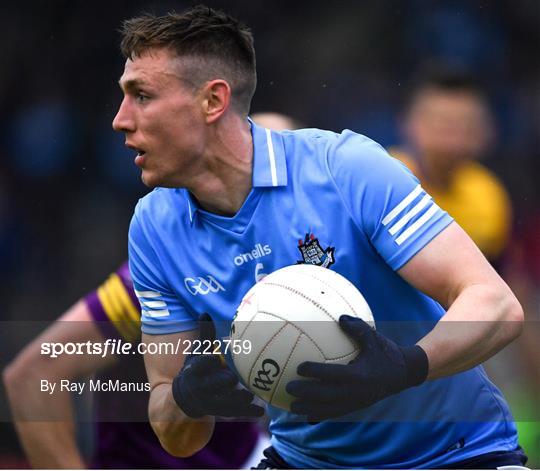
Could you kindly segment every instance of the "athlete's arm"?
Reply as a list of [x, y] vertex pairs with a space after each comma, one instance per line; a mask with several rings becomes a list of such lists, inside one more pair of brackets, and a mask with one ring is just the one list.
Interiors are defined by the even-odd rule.
[[146, 346], [144, 358], [147, 375], [151, 387], [148, 409], [149, 421], [163, 448], [174, 457], [189, 457], [205, 446], [211, 437], [214, 427], [214, 418], [209, 416], [198, 419], [191, 419], [179, 406], [172, 395], [172, 384], [187, 359], [182, 349], [175, 354], [157, 354], [147, 350], [150, 345], [162, 345], [167, 343], [175, 345], [188, 345], [198, 337], [197, 325], [163, 277], [162, 268], [145, 225], [146, 220], [144, 216], [143, 199], [136, 207], [129, 229], [129, 266], [136, 294], [141, 306], [142, 334], [141, 343]]
[[417, 343], [427, 354], [429, 365], [428, 378], [433, 379], [466, 370], [486, 360], [518, 336], [521, 332], [523, 320], [523, 311], [518, 301], [510, 289], [491, 266], [472, 241], [456, 223], [453, 223], [438, 235], [397, 272], [412, 285], [437, 301], [448, 310], [431, 332]]
[[[185, 355], [181, 354], [175, 355], [169, 355], [145, 354], [144, 358], [147, 374], [151, 387], [149, 403], [149, 419], [153, 429], [165, 450], [174, 456], [187, 457], [202, 449], [209, 441], [213, 433], [215, 421], [213, 416], [205, 416], [199, 419], [191, 419], [179, 408], [172, 395], [172, 382], [184, 364]], [[198, 337], [198, 330], [194, 330], [166, 335], [152, 335], [142, 334], [142, 344], [159, 344], [163, 342], [185, 345]]]
[[[44, 379], [57, 382], [63, 379], [73, 379], [86, 376], [114, 361], [112, 356], [88, 355], [63, 355], [53, 358], [40, 354], [42, 342], [103, 342], [103, 337], [93, 320], [85, 301], [81, 300], [73, 306], [52, 325], [26, 347], [19, 354], [3, 372], [3, 378], [17, 431], [21, 442], [30, 463], [35, 468], [84, 468], [85, 464], [76, 443], [75, 435], [74, 414], [70, 392], [55, 390], [54, 394], [40, 391], [40, 382]], [[39, 419], [45, 412], [47, 420]]]
[[523, 312], [516, 298], [470, 239], [457, 224], [452, 223], [432, 240], [397, 272], [410, 283], [449, 309], [430, 333], [413, 346], [400, 346], [359, 319], [345, 315], [340, 317], [340, 326], [361, 348], [361, 352], [353, 361], [346, 365], [305, 362], [298, 366], [298, 374], [311, 380], [293, 380], [287, 384], [287, 391], [298, 399], [291, 403], [291, 410], [314, 422], [344, 415], [369, 406], [391, 395], [421, 384], [427, 379], [433, 379], [467, 370], [488, 358], [516, 337], [521, 331]]
[[[520, 334], [523, 318], [521, 306], [503, 280], [499, 277], [464, 231], [443, 211], [436, 205], [414, 177], [372, 141], [344, 132], [337, 141], [334, 153], [329, 153], [328, 162], [331, 175], [336, 180], [336, 188], [357, 226], [363, 230], [378, 255], [408, 283], [437, 301], [448, 310], [433, 330], [415, 345], [399, 345], [381, 332], [372, 329], [361, 319], [341, 315], [340, 326], [362, 350], [347, 366], [304, 361], [298, 368], [299, 375], [308, 378], [288, 382], [287, 391], [298, 399], [291, 404], [291, 410], [316, 421], [344, 415], [369, 406], [403, 390], [420, 385], [426, 380], [449, 375], [471, 368], [489, 357]], [[403, 312], [393, 313], [406, 322], [408, 317], [417, 318], [402, 307]], [[398, 310], [399, 298], [393, 300]]]
[[[437, 301], [448, 311], [432, 332], [418, 344], [426, 351], [429, 362], [428, 378], [435, 378], [465, 370], [483, 361], [519, 335], [523, 318], [522, 308], [509, 288], [493, 269], [465, 232], [438, 206], [419, 184], [416, 178], [375, 143], [350, 133], [343, 132], [333, 153], [329, 154], [329, 169], [336, 182], [336, 187], [357, 225], [364, 231], [373, 247], [386, 263], [410, 284]], [[407, 311], [398, 315], [406, 322]]]
[[[152, 389], [149, 408], [151, 422], [163, 446], [170, 453], [177, 456], [189, 456], [206, 445], [213, 432], [215, 416], [230, 417], [259, 417], [265, 412], [262, 408], [252, 403], [253, 394], [243, 388], [237, 388], [239, 377], [224, 365], [218, 355], [211, 353], [198, 353], [194, 351], [178, 359], [178, 355], [149, 355], [145, 357]], [[143, 341], [158, 342], [173, 345], [190, 343], [196, 337], [204, 343], [215, 341], [215, 327], [211, 318], [207, 313], [199, 316], [199, 325], [198, 336], [193, 330], [183, 334], [176, 334], [150, 338], [145, 337]], [[175, 373], [181, 365], [180, 372]]]

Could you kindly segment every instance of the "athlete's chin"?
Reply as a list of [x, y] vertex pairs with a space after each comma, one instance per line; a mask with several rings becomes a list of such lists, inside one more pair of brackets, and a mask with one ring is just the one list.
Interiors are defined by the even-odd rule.
[[143, 169], [141, 176], [141, 180], [147, 187], [152, 188], [160, 187], [163, 188], [178, 188], [182, 186], [176, 182], [174, 178], [169, 178], [166, 176], [160, 175], [154, 172], [147, 170]]
[[143, 169], [141, 176], [141, 179], [145, 186], [152, 188], [163, 186], [161, 183], [159, 176], [156, 175], [149, 171]]

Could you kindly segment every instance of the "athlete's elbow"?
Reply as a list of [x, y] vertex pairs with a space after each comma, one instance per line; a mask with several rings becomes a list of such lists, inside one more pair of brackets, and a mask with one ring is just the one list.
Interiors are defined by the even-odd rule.
[[165, 451], [171, 455], [180, 458], [188, 458], [192, 456], [203, 448], [180, 446], [176, 443], [164, 441], [163, 442], [160, 438], [160, 442]]
[[483, 315], [479, 320], [481, 324], [485, 327], [485, 333], [491, 340], [492, 345], [497, 351], [503, 348], [517, 338], [522, 332], [524, 321], [524, 313], [521, 305], [515, 296], [505, 283], [500, 280], [500, 283], [495, 283], [483, 286], [480, 297], [477, 300], [482, 308]]
[[2, 380], [11, 403], [16, 404], [26, 402], [27, 398], [33, 395], [35, 390], [39, 390], [41, 380], [50, 379], [54, 376], [51, 372], [50, 366], [47, 362], [43, 362], [38, 354], [32, 348], [28, 348], [19, 353], [2, 371]]
[[23, 396], [29, 378], [30, 368], [22, 361], [18, 357], [5, 367], [2, 372], [2, 380], [7, 393], [12, 403], [15, 402]]
[[6, 390], [10, 388], [12, 383], [13, 383], [13, 372], [12, 365], [10, 362], [2, 371], [2, 382]]
[[507, 297], [506, 302], [504, 319], [505, 331], [507, 336], [506, 339], [508, 344], [519, 336], [522, 332], [524, 323], [524, 312], [520, 303], [514, 295], [511, 292]]
[[187, 458], [193, 455], [202, 449], [206, 445], [208, 440], [200, 440], [201, 437], [193, 430], [193, 431], [184, 430], [181, 434], [171, 432], [170, 423], [164, 422], [151, 422], [151, 425], [163, 449], [173, 456], [180, 458]]

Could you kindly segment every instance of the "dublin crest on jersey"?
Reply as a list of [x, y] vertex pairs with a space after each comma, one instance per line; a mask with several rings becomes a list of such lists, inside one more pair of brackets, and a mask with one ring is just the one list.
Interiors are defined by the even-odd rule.
[[318, 239], [311, 233], [306, 233], [305, 239], [299, 239], [298, 247], [302, 255], [303, 259], [296, 262], [299, 264], [303, 263], [321, 266], [327, 268], [333, 264], [335, 260], [334, 257], [335, 247], [328, 247], [325, 249], [322, 248]]

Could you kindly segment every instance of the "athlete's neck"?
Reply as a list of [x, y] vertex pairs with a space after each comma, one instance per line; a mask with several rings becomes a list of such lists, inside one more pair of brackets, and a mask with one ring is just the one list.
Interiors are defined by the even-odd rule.
[[202, 172], [188, 189], [195, 197], [202, 208], [210, 212], [225, 216], [234, 216], [240, 209], [252, 188], [253, 145], [250, 127], [246, 120], [238, 124], [217, 129], [213, 139], [213, 144], [208, 153], [206, 171]]

